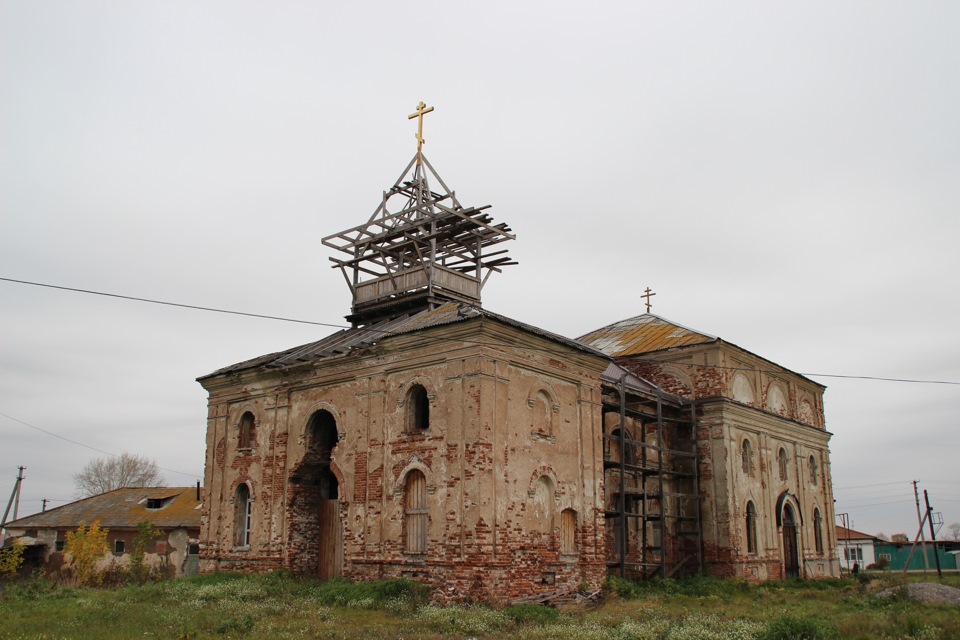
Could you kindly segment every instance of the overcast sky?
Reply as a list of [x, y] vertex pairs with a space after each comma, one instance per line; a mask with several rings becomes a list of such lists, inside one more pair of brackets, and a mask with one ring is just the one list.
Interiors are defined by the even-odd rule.
[[[421, 99], [437, 109], [425, 118], [426, 155], [464, 205], [493, 205], [491, 213], [518, 234], [509, 249], [520, 264], [493, 276], [483, 292], [486, 309], [571, 337], [643, 312], [643, 288], [655, 290], [653, 312], [752, 351], [828, 386], [825, 399], [837, 512], [848, 512], [859, 531], [917, 533], [911, 480], [919, 480], [948, 524], [960, 520], [960, 348], [957, 336], [960, 221], [960, 4], [953, 2], [420, 2], [0, 1], [0, 277], [341, 325], [351, 296], [320, 237], [365, 222], [415, 151], [415, 123], [406, 119]], [[23, 423], [107, 452], [131, 451], [156, 458], [170, 484], [193, 484], [203, 473], [206, 397], [194, 378], [240, 360], [322, 338], [334, 329], [179, 309], [0, 281], [0, 499], [5, 507], [19, 465], [27, 466], [19, 515], [72, 499], [72, 475], [99, 453], [44, 433]], [[826, 377], [820, 374], [944, 381], [955, 384], [923, 384]]]

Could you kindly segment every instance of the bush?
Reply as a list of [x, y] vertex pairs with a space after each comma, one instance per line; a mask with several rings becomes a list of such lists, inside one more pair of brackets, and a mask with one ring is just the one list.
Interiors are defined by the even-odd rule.
[[769, 621], [761, 636], [761, 640], [833, 640], [841, 637], [836, 628], [822, 623], [815, 619], [805, 616], [794, 616], [784, 615]]
[[24, 558], [25, 546], [21, 543], [19, 539], [14, 539], [11, 546], [0, 550], [0, 578], [11, 578], [16, 575], [22, 565]]
[[554, 622], [560, 617], [560, 613], [555, 609], [546, 606], [527, 604], [521, 604], [508, 607], [503, 610], [504, 614], [518, 624], [536, 624], [541, 625]]
[[66, 543], [65, 548], [71, 555], [73, 563], [73, 575], [79, 585], [93, 585], [99, 583], [100, 577], [96, 571], [96, 562], [108, 552], [107, 539], [108, 529], [102, 529], [97, 521], [88, 527], [82, 525], [75, 531], [65, 533]]

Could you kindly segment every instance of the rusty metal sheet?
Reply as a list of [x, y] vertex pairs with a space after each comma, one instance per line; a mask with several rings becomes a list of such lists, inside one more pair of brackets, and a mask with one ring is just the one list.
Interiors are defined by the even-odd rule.
[[578, 340], [612, 357], [622, 357], [677, 347], [716, 342], [718, 338], [682, 326], [652, 314], [644, 314], [615, 323], [581, 336]]

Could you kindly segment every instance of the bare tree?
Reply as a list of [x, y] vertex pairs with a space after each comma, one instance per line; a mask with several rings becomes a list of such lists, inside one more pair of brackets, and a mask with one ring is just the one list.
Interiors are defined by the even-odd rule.
[[155, 461], [144, 456], [124, 452], [120, 456], [95, 459], [86, 464], [80, 472], [74, 475], [75, 495], [79, 498], [87, 497], [124, 487], [156, 487], [165, 485], [165, 481]]
[[890, 541], [890, 539], [888, 535], [882, 532], [878, 532], [875, 537], [878, 539], [885, 541]]
[[904, 533], [896, 533], [891, 536], [890, 541], [895, 542], [904, 543], [909, 542], [908, 536]]
[[960, 540], [960, 522], [955, 522], [947, 526], [947, 531], [953, 540]]

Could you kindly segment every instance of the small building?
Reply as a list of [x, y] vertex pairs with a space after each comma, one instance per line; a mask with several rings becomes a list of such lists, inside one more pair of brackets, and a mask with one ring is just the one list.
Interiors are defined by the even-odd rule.
[[[876, 551], [878, 559], [883, 558], [889, 562], [888, 569], [892, 571], [922, 571], [928, 570], [935, 571], [939, 560], [940, 569], [944, 571], [957, 571], [960, 548], [960, 541], [948, 540], [926, 541], [925, 545], [919, 541], [914, 549], [913, 542], [897, 542], [876, 540]], [[926, 553], [926, 564], [923, 558]]]
[[848, 572], [852, 570], [854, 563], [858, 563], [860, 568], [872, 568], [877, 564], [875, 545], [883, 541], [875, 536], [837, 525], [836, 530], [837, 543], [842, 569]]
[[108, 531], [108, 550], [100, 564], [105, 567], [111, 563], [126, 564], [133, 549], [139, 523], [150, 522], [162, 535], [146, 549], [146, 560], [152, 564], [166, 563], [178, 577], [190, 572], [190, 565], [196, 566], [200, 525], [201, 504], [199, 487], [166, 487], [162, 488], [121, 488], [18, 519], [6, 524], [8, 547], [16, 539], [28, 547], [24, 560], [29, 567], [56, 567], [70, 558], [64, 557], [66, 534], [82, 525], [87, 526], [97, 523]]

